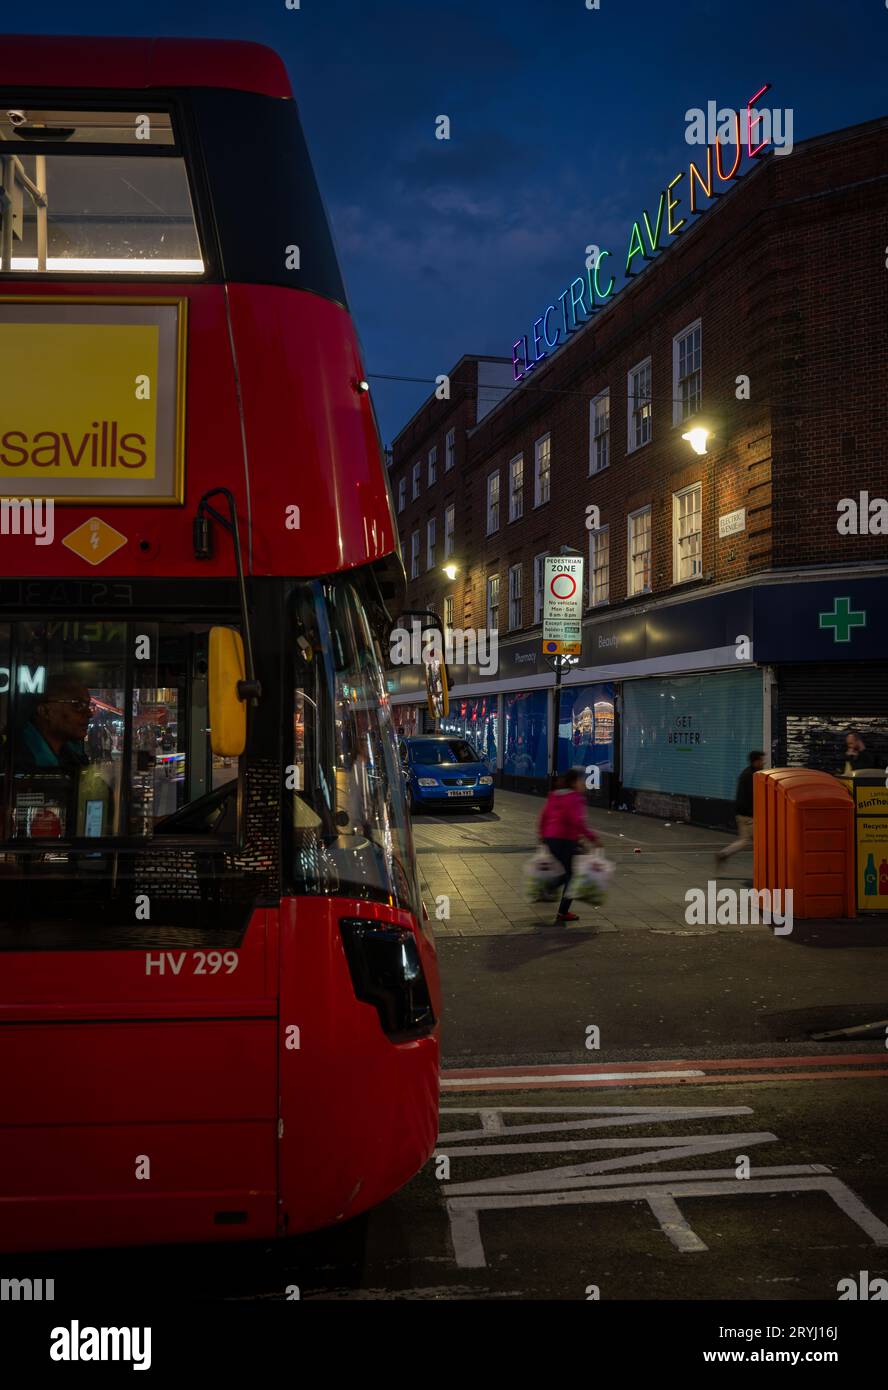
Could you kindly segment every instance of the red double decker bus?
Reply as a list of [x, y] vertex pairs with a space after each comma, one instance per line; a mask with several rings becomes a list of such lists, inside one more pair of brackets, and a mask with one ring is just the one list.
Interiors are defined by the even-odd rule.
[[404, 577], [373, 411], [334, 249], [285, 69], [274, 52], [250, 43], [6, 37], [0, 46], [0, 777], [0, 1248], [9, 1251], [151, 1242], [265, 1238], [319, 1228], [357, 1214], [403, 1185], [429, 1157], [437, 1135], [439, 990], [434, 948], [424, 918], [383, 671], [383, 644], [403, 597]]

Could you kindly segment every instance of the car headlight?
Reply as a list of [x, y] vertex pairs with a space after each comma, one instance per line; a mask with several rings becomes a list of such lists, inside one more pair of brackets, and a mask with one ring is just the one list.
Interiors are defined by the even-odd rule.
[[479, 785], [493, 785], [493, 777], [489, 775], [484, 775], [479, 778]]
[[437, 786], [437, 781], [433, 778], [417, 778], [418, 787], [433, 787]]

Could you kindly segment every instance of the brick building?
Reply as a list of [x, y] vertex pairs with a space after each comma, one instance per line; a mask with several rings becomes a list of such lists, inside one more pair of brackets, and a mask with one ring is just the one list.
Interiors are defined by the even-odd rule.
[[[750, 747], [764, 747], [771, 761], [839, 769], [844, 761], [844, 728], [853, 723], [877, 747], [888, 741], [888, 524], [875, 500], [888, 498], [888, 406], [882, 380], [888, 365], [888, 125], [885, 119], [808, 140], [786, 155], [763, 154], [692, 222], [692, 218], [643, 269], [497, 400], [476, 409], [479, 371], [496, 360], [464, 357], [452, 374], [451, 400], [428, 400], [394, 441], [390, 470], [413, 607], [435, 607], [452, 627], [499, 629], [498, 669], [457, 668], [450, 722], [477, 740], [507, 786], [544, 788], [555, 718], [552, 673], [541, 649], [542, 558], [565, 545], [581, 550], [587, 563], [581, 660], [566, 673], [557, 713], [559, 766], [595, 763], [601, 769], [602, 796], [660, 813], [722, 825], [730, 820], [733, 783]], [[393, 673], [393, 701], [405, 729], [420, 721], [414, 672]], [[870, 497], [869, 533], [840, 533], [838, 503]], [[527, 367], [528, 339], [507, 359], [511, 378]], [[702, 455], [683, 436], [695, 427], [709, 431]], [[548, 316], [535, 323], [536, 343], [550, 328]]]

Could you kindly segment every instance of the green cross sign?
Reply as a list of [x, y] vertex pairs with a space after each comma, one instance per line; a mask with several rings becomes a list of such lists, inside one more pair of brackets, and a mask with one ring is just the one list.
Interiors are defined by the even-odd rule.
[[833, 627], [833, 637], [835, 642], [850, 642], [852, 627], [866, 627], [866, 611], [852, 611], [850, 597], [835, 597], [833, 612], [823, 612], [819, 614], [819, 625], [821, 629]]

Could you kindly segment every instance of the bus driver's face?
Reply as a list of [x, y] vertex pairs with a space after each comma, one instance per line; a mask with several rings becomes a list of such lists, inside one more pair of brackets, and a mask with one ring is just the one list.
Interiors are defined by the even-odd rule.
[[56, 694], [52, 693], [40, 704], [36, 723], [49, 744], [57, 750], [67, 743], [82, 741], [86, 736], [90, 719], [91, 705], [89, 692], [86, 687], [73, 685], [61, 690]]

